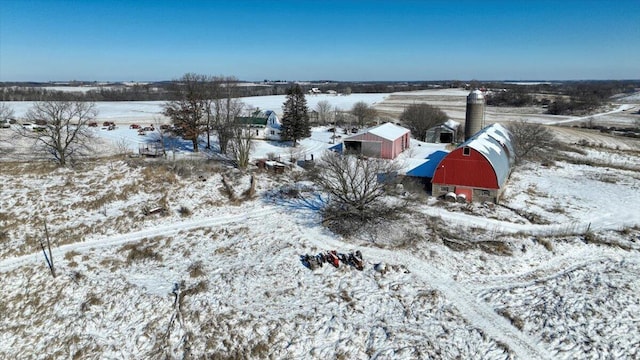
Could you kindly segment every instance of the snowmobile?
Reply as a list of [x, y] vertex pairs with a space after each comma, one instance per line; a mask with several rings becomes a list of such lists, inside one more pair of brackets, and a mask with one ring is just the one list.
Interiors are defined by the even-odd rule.
[[364, 269], [364, 265], [361, 252], [358, 249], [355, 253], [349, 254], [352, 256], [352, 260], [353, 264], [356, 268], [356, 269], [361, 271]]
[[319, 259], [315, 256], [311, 256], [307, 254], [300, 256], [300, 259], [303, 264], [303, 265], [312, 270], [316, 269], [318, 267], [322, 267], [322, 262], [318, 260]]
[[339, 267], [339, 263], [340, 261], [337, 254], [336, 250], [332, 250], [326, 253], [325, 255], [325, 259], [327, 259], [327, 262], [331, 263], [335, 268]]

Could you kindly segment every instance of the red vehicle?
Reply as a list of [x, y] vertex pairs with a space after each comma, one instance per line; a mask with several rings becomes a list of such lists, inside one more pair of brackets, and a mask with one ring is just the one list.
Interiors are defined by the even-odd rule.
[[90, 127], [97, 127], [98, 125], [98, 123], [96, 122], [89, 122], [88, 125]]
[[132, 129], [140, 129], [140, 125], [138, 124], [131, 124], [129, 128]]
[[325, 256], [325, 257], [329, 263], [333, 265], [335, 268], [339, 267], [339, 259], [336, 250], [330, 250]]

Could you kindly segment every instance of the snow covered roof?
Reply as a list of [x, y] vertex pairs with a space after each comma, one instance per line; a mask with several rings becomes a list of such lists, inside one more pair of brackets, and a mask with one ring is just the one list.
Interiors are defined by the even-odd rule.
[[499, 124], [493, 124], [483, 129], [458, 147], [469, 147], [479, 152], [485, 156], [495, 170], [498, 182], [501, 187], [505, 182], [510, 172], [512, 163], [513, 163], [515, 154], [513, 148], [510, 134], [506, 128]]
[[394, 124], [389, 122], [380, 125], [367, 131], [370, 133], [385, 139], [393, 141], [398, 138], [411, 131], [410, 130], [400, 126]]
[[461, 124], [460, 123], [450, 119], [443, 124], [444, 125], [449, 128], [454, 130], [459, 128]]

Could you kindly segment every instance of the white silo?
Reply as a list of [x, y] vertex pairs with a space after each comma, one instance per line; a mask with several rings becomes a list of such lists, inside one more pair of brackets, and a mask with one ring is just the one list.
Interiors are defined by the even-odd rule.
[[465, 125], [465, 140], [467, 140], [482, 129], [484, 125], [485, 105], [485, 99], [483, 93], [479, 90], [473, 90], [467, 97]]

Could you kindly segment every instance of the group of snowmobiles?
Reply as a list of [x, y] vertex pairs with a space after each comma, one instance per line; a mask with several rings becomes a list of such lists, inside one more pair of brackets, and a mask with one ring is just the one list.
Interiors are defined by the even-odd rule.
[[340, 262], [346, 265], [355, 267], [358, 270], [362, 271], [364, 268], [364, 264], [360, 250], [346, 254], [344, 253], [339, 253], [335, 250], [332, 250], [325, 253], [320, 253], [316, 255], [301, 255], [301, 260], [302, 264], [312, 270], [322, 266], [326, 263], [330, 264], [337, 268], [340, 266]]

